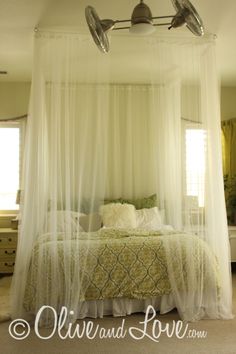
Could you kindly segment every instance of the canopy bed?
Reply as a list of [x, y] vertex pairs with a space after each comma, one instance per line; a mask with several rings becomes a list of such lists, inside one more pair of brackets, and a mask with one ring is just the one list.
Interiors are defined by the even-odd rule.
[[30, 109], [27, 130], [22, 193], [22, 214], [12, 294], [12, 317], [35, 315], [42, 305], [51, 305], [59, 312], [62, 305], [75, 312], [70, 321], [87, 316], [122, 315], [142, 310], [151, 303], [163, 313], [176, 307], [183, 320], [231, 318], [231, 281], [229, 263], [229, 252], [222, 172], [218, 83], [216, 69], [213, 37], [193, 38], [187, 35], [165, 35], [160, 31], [158, 36], [130, 38], [126, 35], [114, 35], [112, 39], [112, 51], [108, 56], [96, 52], [91, 38], [86, 34], [39, 30], [35, 36], [34, 66]]

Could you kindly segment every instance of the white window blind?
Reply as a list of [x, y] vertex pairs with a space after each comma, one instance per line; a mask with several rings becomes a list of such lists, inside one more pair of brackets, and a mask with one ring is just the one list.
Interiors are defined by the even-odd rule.
[[5, 125], [0, 123], [0, 188], [0, 210], [16, 210], [20, 207], [16, 204], [16, 198], [18, 188], [19, 190], [20, 166], [20, 125], [16, 123], [17, 124], [11, 125]]

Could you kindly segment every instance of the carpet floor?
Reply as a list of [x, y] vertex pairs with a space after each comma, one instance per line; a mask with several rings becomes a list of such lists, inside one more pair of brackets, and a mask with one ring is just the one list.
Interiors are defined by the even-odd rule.
[[9, 296], [9, 292], [11, 281], [11, 277], [4, 277], [0, 279], [0, 322], [2, 322], [6, 321], [10, 319], [10, 313]]
[[[39, 338], [32, 329], [30, 334], [25, 340], [15, 340], [10, 335], [8, 329], [11, 322], [7, 321], [0, 323], [0, 354], [7, 354], [86, 354], [129, 354], [152, 354], [156, 353], [167, 354], [214, 354], [236, 354], [236, 318], [229, 320], [204, 320], [188, 324], [190, 330], [207, 332], [206, 338], [187, 338], [179, 339], [174, 336], [169, 338], [164, 334], [159, 338], [159, 342], [155, 342], [147, 337], [137, 341], [128, 335], [124, 338], [116, 339], [101, 339], [96, 337], [95, 339], [80, 338], [68, 339], [61, 339], [56, 333], [48, 340]], [[113, 327], [117, 328], [121, 325], [122, 319], [108, 316], [102, 319], [93, 320], [94, 324], [104, 328], [109, 329]], [[137, 327], [141, 328], [143, 326], [139, 323], [144, 320], [144, 314], [134, 314], [125, 318], [125, 328]], [[172, 311], [166, 315], [157, 315], [157, 319], [161, 321], [162, 325], [169, 323], [172, 327], [173, 320], [178, 322], [179, 318], [176, 311]], [[236, 273], [234, 270], [233, 277], [233, 283], [234, 295], [233, 300], [234, 312], [236, 315]], [[41, 329], [39, 334], [43, 337], [50, 336], [52, 329]], [[148, 334], [151, 334], [152, 327], [148, 328]], [[4, 281], [9, 283], [9, 278]], [[2, 290], [0, 285], [0, 291]]]

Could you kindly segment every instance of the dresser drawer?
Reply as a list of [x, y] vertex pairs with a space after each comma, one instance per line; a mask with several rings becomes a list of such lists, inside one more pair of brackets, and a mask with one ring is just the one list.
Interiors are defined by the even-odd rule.
[[0, 248], [16, 248], [17, 244], [17, 242], [16, 238], [8, 236], [9, 237], [4, 237], [0, 236]]
[[14, 261], [7, 261], [7, 259], [4, 263], [1, 259], [0, 264], [0, 273], [13, 273], [14, 269], [14, 265], [15, 265]]
[[0, 228], [0, 274], [3, 273], [13, 273], [15, 261], [17, 244], [17, 231], [10, 228]]
[[17, 233], [15, 232], [1, 232], [0, 230], [0, 248], [16, 248], [17, 244]]
[[3, 260], [7, 259], [14, 260], [16, 255], [16, 250], [12, 248], [0, 248], [0, 260], [5, 259]]

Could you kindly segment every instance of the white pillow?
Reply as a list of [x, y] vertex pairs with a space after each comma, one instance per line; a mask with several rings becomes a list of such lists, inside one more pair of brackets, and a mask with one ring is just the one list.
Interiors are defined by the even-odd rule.
[[103, 226], [107, 227], [118, 228], [136, 228], [137, 225], [136, 220], [136, 214], [135, 212], [136, 210], [134, 206], [130, 204], [112, 203], [106, 205], [102, 205], [99, 210], [99, 212], [102, 218]]
[[55, 211], [52, 211], [48, 212], [47, 219], [47, 229], [50, 233], [53, 229], [56, 222], [56, 231], [59, 232], [72, 231], [70, 232], [84, 231], [80, 224], [79, 223], [79, 217], [86, 214], [84, 214], [77, 212], [65, 210], [59, 210]]
[[160, 213], [157, 207], [153, 207], [155, 208], [151, 208], [136, 210], [137, 228], [141, 229], [152, 230], [157, 230], [161, 229], [162, 225], [162, 221]]

